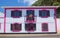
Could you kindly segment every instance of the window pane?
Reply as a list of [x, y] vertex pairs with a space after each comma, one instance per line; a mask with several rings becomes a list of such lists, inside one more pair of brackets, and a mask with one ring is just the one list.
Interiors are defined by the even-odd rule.
[[42, 17], [46, 17], [50, 16], [50, 14], [48, 10], [40, 10], [39, 12], [39, 16]]
[[48, 24], [44, 23], [42, 25], [42, 31], [48, 31]]
[[27, 23], [29, 24], [25, 24], [25, 30], [28, 31], [35, 31], [36, 29], [36, 24], [32, 23]]
[[34, 10], [27, 10], [27, 20], [34, 20]]
[[11, 17], [21, 17], [22, 15], [22, 11], [15, 10], [17, 11], [11, 11]]
[[18, 23], [14, 24], [11, 24], [11, 30], [14, 31], [20, 31], [21, 29], [21, 24], [16, 24]]
[[34, 10], [27, 10], [27, 15], [28, 17], [31, 13], [34, 17]]

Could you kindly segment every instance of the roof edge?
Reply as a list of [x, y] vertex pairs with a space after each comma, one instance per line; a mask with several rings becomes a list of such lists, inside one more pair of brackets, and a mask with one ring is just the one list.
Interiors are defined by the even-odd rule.
[[27, 8], [31, 7], [30, 8], [32, 7], [35, 8], [33, 7], [38, 8], [48, 8], [46, 7], [51, 8], [58, 8], [60, 6], [0, 6], [0, 8], [15, 8], [13, 7], [18, 8]]

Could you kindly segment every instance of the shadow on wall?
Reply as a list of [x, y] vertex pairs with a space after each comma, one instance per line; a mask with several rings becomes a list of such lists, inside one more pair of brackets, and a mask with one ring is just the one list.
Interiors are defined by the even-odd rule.
[[59, 35], [60, 33], [60, 18], [57, 18], [57, 29]]

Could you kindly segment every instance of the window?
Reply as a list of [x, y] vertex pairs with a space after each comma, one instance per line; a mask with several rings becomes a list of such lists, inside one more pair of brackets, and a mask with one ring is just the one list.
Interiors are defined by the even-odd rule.
[[50, 15], [49, 11], [47, 10], [40, 10], [39, 12], [39, 16], [42, 17], [49, 17]]
[[20, 10], [13, 10], [15, 11], [11, 11], [11, 17], [18, 18], [22, 16], [22, 11]]
[[27, 10], [27, 15], [28, 17], [31, 13], [34, 17], [34, 10]]
[[48, 31], [48, 24], [46, 23], [42, 23], [42, 31]]
[[27, 23], [29, 24], [25, 24], [25, 30], [28, 31], [35, 31], [36, 29], [36, 24], [34, 23]]
[[21, 29], [21, 24], [15, 23], [16, 24], [11, 24], [11, 30], [14, 31], [20, 31]]
[[27, 19], [25, 20], [31, 20], [29, 21], [34, 20], [34, 10], [27, 10]]

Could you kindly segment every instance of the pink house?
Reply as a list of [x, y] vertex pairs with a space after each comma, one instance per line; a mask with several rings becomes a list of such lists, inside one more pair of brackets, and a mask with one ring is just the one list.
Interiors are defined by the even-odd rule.
[[34, 6], [32, 6], [28, 7], [30, 6], [26, 7], [13, 6], [11, 7], [4, 7], [4, 17], [2, 19], [0, 16], [0, 33], [44, 33], [42, 34], [47, 33], [57, 33], [57, 29], [56, 16], [56, 8], [58, 7], [54, 6], [36, 6], [38, 7]]

